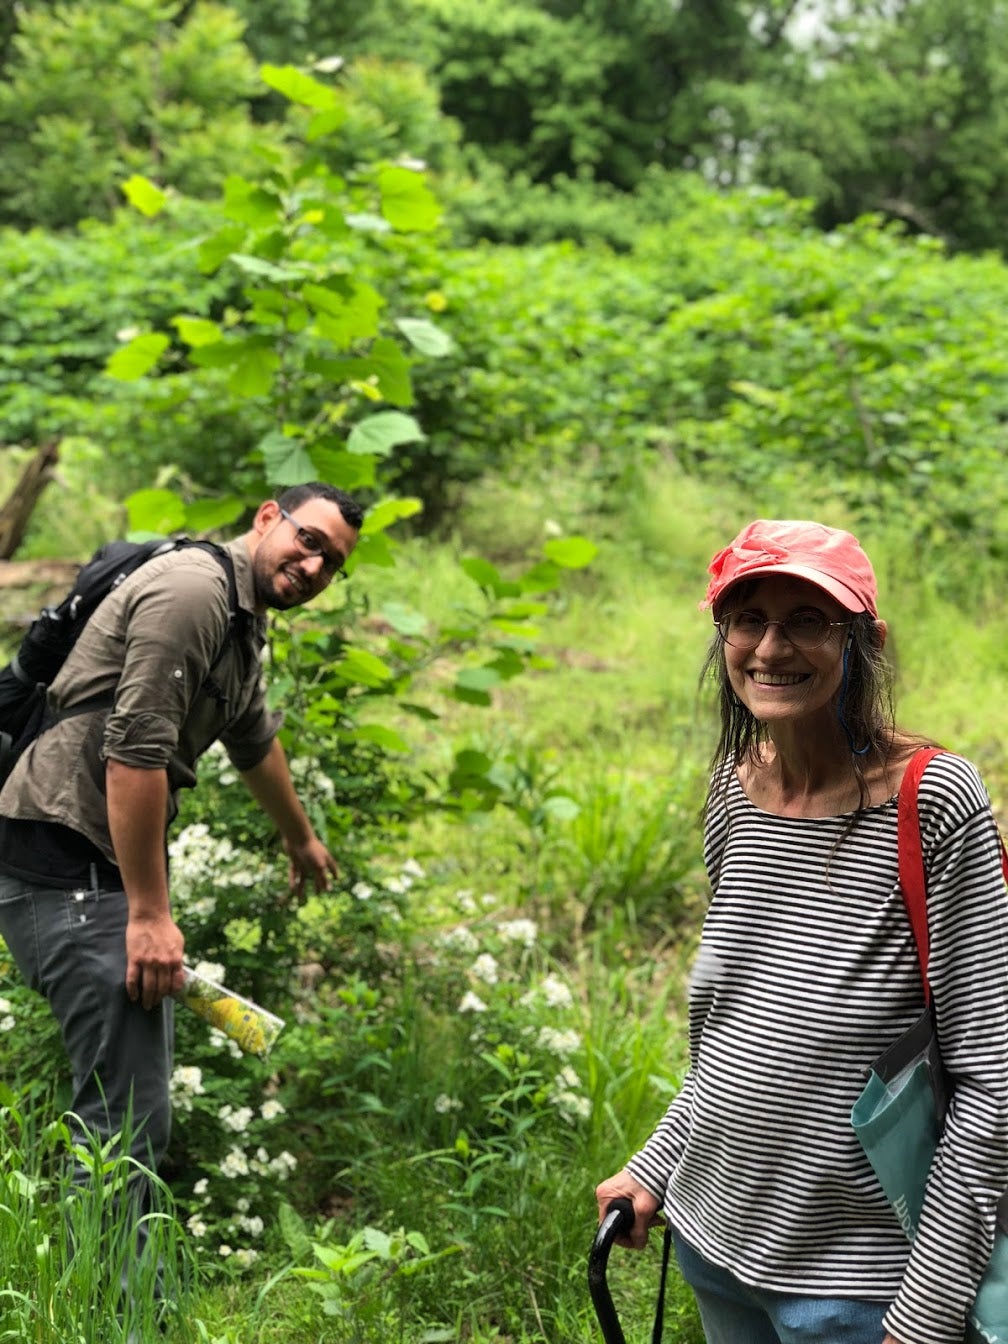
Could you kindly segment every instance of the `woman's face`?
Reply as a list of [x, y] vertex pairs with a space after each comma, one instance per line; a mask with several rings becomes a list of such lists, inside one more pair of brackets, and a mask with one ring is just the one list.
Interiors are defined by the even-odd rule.
[[758, 721], [769, 724], [796, 721], [829, 711], [830, 717], [843, 678], [843, 651], [848, 632], [844, 625], [832, 625], [823, 643], [814, 648], [799, 648], [788, 639], [780, 623], [797, 616], [799, 625], [813, 623], [818, 612], [830, 622], [847, 622], [851, 615], [821, 589], [804, 580], [783, 576], [760, 578], [739, 597], [730, 594], [720, 615], [740, 618], [739, 625], [758, 635], [760, 620], [769, 622], [755, 646], [746, 649], [725, 641], [724, 650], [727, 672], [733, 691]]

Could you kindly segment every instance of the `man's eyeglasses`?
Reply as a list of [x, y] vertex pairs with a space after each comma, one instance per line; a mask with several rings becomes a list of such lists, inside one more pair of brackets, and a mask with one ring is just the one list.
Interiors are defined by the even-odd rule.
[[715, 622], [720, 638], [734, 648], [748, 651], [757, 647], [764, 637], [768, 626], [777, 624], [788, 643], [802, 651], [809, 651], [824, 645], [834, 628], [848, 626], [850, 621], [830, 621], [823, 612], [813, 609], [799, 610], [782, 621], [769, 620], [753, 610], [728, 613]]
[[294, 539], [298, 549], [307, 557], [321, 557], [323, 571], [329, 579], [336, 578], [344, 581], [347, 577], [343, 564], [343, 558], [329, 552], [316, 534], [303, 527], [284, 509], [278, 505], [279, 511], [283, 519], [290, 523], [294, 529]]

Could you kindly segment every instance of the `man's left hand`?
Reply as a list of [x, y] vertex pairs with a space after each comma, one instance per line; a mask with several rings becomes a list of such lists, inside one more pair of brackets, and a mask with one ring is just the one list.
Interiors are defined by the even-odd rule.
[[310, 879], [318, 892], [330, 889], [332, 879], [339, 874], [338, 864], [323, 843], [314, 835], [306, 841], [296, 844], [285, 842], [284, 847], [290, 859], [289, 872], [289, 890], [299, 896], [303, 894], [306, 880]]

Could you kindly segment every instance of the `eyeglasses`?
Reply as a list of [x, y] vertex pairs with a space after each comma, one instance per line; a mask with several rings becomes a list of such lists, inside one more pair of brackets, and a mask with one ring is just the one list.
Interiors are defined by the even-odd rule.
[[730, 612], [714, 623], [722, 640], [736, 649], [751, 650], [759, 646], [769, 625], [779, 626], [784, 638], [793, 646], [802, 651], [810, 651], [823, 645], [829, 637], [833, 629], [850, 625], [850, 621], [831, 621], [818, 609], [799, 610], [781, 621], [767, 619], [753, 611]]
[[281, 517], [293, 526], [295, 543], [304, 556], [321, 558], [323, 571], [328, 579], [337, 578], [344, 581], [347, 577], [343, 564], [343, 558], [329, 552], [315, 534], [302, 526], [284, 509], [278, 505]]

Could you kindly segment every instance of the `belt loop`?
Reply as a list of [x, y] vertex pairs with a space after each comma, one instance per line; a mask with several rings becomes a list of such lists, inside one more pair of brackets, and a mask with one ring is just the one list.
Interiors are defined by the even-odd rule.
[[91, 862], [89, 867], [91, 882], [91, 891], [97, 901], [100, 893], [98, 880], [97, 867], [95, 862]]

